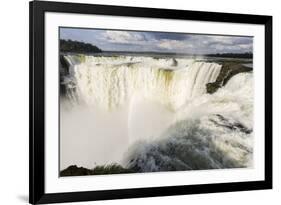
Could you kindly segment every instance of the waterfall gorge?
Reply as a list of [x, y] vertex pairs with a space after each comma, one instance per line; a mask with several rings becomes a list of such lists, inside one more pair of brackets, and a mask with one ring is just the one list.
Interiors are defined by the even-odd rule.
[[212, 95], [206, 93], [206, 84], [216, 81], [221, 69], [221, 65], [216, 63], [200, 61], [194, 59], [176, 58], [160, 58], [133, 56], [119, 56], [115, 57], [74, 55], [65, 55], [64, 57], [68, 64], [68, 74], [63, 76], [60, 83], [66, 86], [66, 93], [67, 99], [61, 102], [61, 159], [62, 163], [61, 169], [73, 164], [90, 168], [100, 164], [117, 163], [141, 172], [161, 171], [247, 167], [252, 165], [252, 133], [253, 125], [252, 118], [253, 84], [252, 73], [240, 73], [231, 78], [227, 84]]

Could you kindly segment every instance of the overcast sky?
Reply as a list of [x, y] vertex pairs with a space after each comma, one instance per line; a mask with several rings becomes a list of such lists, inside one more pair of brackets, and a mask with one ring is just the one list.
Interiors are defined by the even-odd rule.
[[224, 36], [214, 35], [201, 35], [177, 33], [155, 32], [133, 31], [100, 30], [96, 29], [61, 28], [60, 33], [60, 39], [68, 39], [90, 43], [97, 46], [102, 50], [115, 51], [142, 51], [165, 52], [187, 53], [194, 54], [221, 53], [237, 53], [252, 52], [253, 48], [253, 37]]

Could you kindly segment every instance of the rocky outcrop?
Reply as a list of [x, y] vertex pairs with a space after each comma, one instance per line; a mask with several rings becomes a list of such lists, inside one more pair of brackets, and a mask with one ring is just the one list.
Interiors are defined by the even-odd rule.
[[220, 73], [215, 82], [206, 84], [207, 93], [211, 94], [217, 91], [218, 89], [226, 84], [230, 78], [239, 73], [252, 71], [252, 69], [251, 67], [247, 67], [239, 63], [235, 62], [225, 62], [227, 63], [223, 63]]
[[217, 114], [210, 118], [210, 122], [214, 123], [216, 126], [223, 127], [229, 129], [233, 131], [237, 131], [242, 132], [246, 134], [250, 134], [252, 131], [252, 130], [248, 128], [239, 122], [231, 120], [232, 119], [227, 119], [227, 118], [219, 114]]
[[60, 172], [60, 175], [61, 177], [66, 176], [75, 176], [92, 175], [96, 175], [115, 174], [120, 174], [129, 173], [133, 173], [134, 171], [130, 169], [124, 168], [121, 166], [117, 164], [110, 164], [112, 165], [98, 166], [97, 166], [93, 169], [88, 169], [83, 167], [79, 167], [75, 165], [72, 165], [65, 169]]

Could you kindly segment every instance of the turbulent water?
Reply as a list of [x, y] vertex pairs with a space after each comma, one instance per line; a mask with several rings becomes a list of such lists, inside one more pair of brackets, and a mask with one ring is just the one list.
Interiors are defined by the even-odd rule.
[[75, 164], [91, 168], [97, 164], [118, 163], [125, 167], [134, 169], [138, 172], [227, 168], [246, 167], [252, 166], [252, 140], [253, 84], [252, 73], [240, 73], [231, 78], [227, 84], [212, 95], [206, 93], [206, 84], [216, 81], [221, 69], [219, 64], [180, 58], [164, 58], [120, 56], [115, 57], [66, 55], [64, 57], [69, 65], [68, 75], [62, 76], [61, 84], [67, 87], [67, 100], [62, 101], [61, 117], [61, 156], [62, 168]]
[[176, 170], [210, 169], [223, 168], [239, 168], [252, 166], [252, 146], [253, 142], [252, 129], [253, 124], [252, 119], [252, 103], [253, 98], [252, 87], [252, 74], [241, 73], [231, 79], [226, 86], [213, 95], [205, 95], [186, 105], [185, 109], [181, 110], [170, 127], [159, 137], [153, 141], [147, 141], [143, 140], [131, 147], [125, 160], [126, 166], [131, 167], [141, 172]]

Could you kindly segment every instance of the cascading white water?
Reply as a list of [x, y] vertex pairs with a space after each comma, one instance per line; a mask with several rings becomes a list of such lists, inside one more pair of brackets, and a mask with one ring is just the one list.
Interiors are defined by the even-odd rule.
[[206, 84], [215, 81], [221, 69], [221, 65], [215, 63], [195, 62], [192, 60], [176, 59], [178, 60], [155, 59], [148, 57], [97, 57], [87, 56], [83, 58], [76, 56], [66, 56], [72, 71], [70, 72], [74, 77], [76, 81], [77, 91], [80, 100], [84, 101], [86, 104], [91, 105], [95, 104], [108, 110], [116, 108], [129, 101], [133, 95], [138, 94], [151, 101], [155, 101], [168, 107], [173, 110], [175, 110], [182, 106], [189, 100], [199, 96], [206, 92]]
[[[118, 163], [125, 167], [133, 168], [141, 172], [177, 170], [245, 167], [251, 166], [252, 152], [252, 136], [253, 122], [252, 118], [253, 108], [253, 84], [252, 73], [241, 73], [231, 78], [227, 84], [212, 95], [206, 94], [206, 84], [215, 81], [221, 70], [221, 65], [214, 63], [200, 62], [190, 59], [157, 59], [150, 57], [136, 57], [122, 56], [114, 57], [68, 55], [64, 56], [69, 65], [69, 75], [65, 76], [64, 83], [70, 85], [70, 100], [75, 105], [69, 110], [66, 105], [61, 105], [61, 170], [73, 164], [90, 168], [99, 165]], [[75, 87], [75, 96], [72, 92]]]
[[187, 104], [179, 111], [171, 124], [162, 134], [151, 140], [141, 139], [130, 148], [123, 163], [128, 167], [132, 167], [140, 172], [145, 172], [177, 170], [212, 169], [252, 167], [253, 141], [253, 136], [252, 132], [253, 126], [253, 73], [240, 73], [232, 78], [225, 86], [212, 95], [204, 95]]

